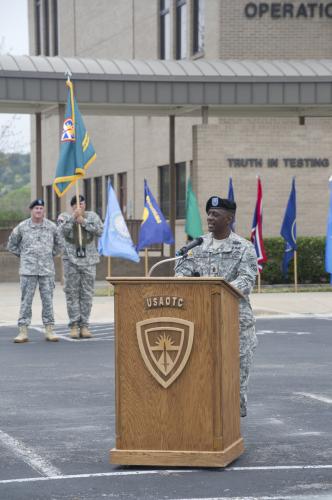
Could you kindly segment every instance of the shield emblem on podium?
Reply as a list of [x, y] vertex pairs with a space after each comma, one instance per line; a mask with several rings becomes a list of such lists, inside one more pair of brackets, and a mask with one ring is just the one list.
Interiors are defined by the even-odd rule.
[[141, 321], [136, 324], [136, 329], [139, 348], [144, 362], [149, 372], [162, 387], [167, 388], [177, 379], [185, 367], [189, 358], [192, 349], [194, 334], [194, 323], [189, 321], [176, 318], [164, 317]]

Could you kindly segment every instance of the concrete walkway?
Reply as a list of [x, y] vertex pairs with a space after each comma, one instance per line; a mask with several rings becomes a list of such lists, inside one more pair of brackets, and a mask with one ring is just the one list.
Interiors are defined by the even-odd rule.
[[[274, 316], [285, 315], [287, 316], [309, 314], [326, 315], [332, 315], [332, 292], [301, 292], [297, 293], [256, 293], [251, 295], [251, 302], [256, 316]], [[16, 325], [19, 311], [20, 293], [19, 283], [0, 283], [0, 325]], [[91, 317], [91, 323], [108, 323], [114, 321], [114, 301], [113, 297], [95, 297]], [[66, 308], [65, 296], [61, 285], [57, 282], [54, 297], [55, 320], [57, 324], [66, 324], [68, 320]], [[33, 305], [32, 325], [41, 325], [41, 305], [39, 293], [36, 293]], [[96, 286], [107, 286], [108, 283], [98, 282]]]

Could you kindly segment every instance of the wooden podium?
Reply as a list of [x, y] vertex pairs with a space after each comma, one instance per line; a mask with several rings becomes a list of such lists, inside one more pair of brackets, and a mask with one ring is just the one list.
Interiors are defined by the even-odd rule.
[[116, 390], [116, 447], [110, 451], [110, 462], [114, 464], [133, 465], [224, 467], [242, 454], [244, 449], [240, 429], [238, 300], [241, 294], [221, 278], [107, 278], [115, 286]]

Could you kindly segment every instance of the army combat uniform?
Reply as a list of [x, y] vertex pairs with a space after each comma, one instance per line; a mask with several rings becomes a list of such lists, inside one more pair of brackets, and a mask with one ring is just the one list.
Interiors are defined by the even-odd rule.
[[53, 257], [61, 252], [61, 241], [58, 234], [56, 225], [45, 217], [41, 223], [34, 223], [30, 217], [16, 226], [10, 235], [7, 247], [8, 251], [20, 257], [20, 270], [19, 268], [21, 291], [21, 300], [18, 326], [29, 326], [31, 322], [32, 310], [32, 303], [36, 288], [38, 283], [42, 304], [42, 321], [45, 326], [54, 324], [53, 301], [53, 293], [55, 285], [55, 270]]
[[63, 259], [65, 284], [64, 289], [66, 296], [67, 309], [69, 320], [69, 326], [88, 327], [94, 292], [94, 286], [96, 274], [96, 265], [100, 259], [96, 248], [95, 237], [101, 235], [103, 231], [103, 224], [97, 213], [88, 210], [84, 214], [84, 221], [81, 225], [82, 233], [82, 246], [85, 247], [86, 257], [77, 257], [76, 250], [79, 245], [78, 232], [78, 226], [73, 216], [67, 213], [63, 213], [58, 217], [59, 230], [63, 237], [64, 248]]
[[241, 292], [245, 297], [239, 301], [240, 350], [240, 393], [241, 415], [246, 416], [247, 392], [250, 366], [252, 362], [254, 350], [257, 344], [257, 339], [255, 331], [255, 321], [249, 299], [249, 295], [255, 283], [257, 272], [257, 259], [254, 247], [252, 243], [232, 232], [227, 239], [215, 240], [211, 233], [203, 235], [203, 243], [190, 251], [187, 257], [180, 260], [175, 267], [175, 276], [194, 276], [192, 275], [222, 277]]

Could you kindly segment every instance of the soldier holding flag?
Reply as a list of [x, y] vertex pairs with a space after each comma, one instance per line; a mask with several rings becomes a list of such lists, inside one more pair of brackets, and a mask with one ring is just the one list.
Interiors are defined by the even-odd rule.
[[66, 84], [68, 88], [68, 96], [61, 140], [60, 156], [53, 185], [56, 194], [61, 197], [70, 189], [72, 185], [76, 183], [76, 194], [71, 200], [72, 213], [63, 213], [58, 217], [59, 230], [64, 240], [64, 252], [63, 257], [65, 281], [65, 289], [70, 329], [70, 337], [75, 339], [92, 337], [88, 327], [92, 303], [97, 262], [99, 262], [99, 255], [96, 248], [95, 237], [100, 236], [103, 230], [102, 222], [96, 213], [85, 210], [85, 198], [79, 194], [78, 185], [78, 180], [84, 176], [87, 169], [96, 158], [96, 154], [86, 129], [75, 98], [73, 84], [68, 77]]
[[[66, 213], [59, 214], [58, 223], [64, 242], [64, 248], [63, 259], [65, 284], [64, 289], [66, 296], [67, 310], [69, 318], [70, 333], [70, 337], [74, 339], [85, 338], [90, 338], [91, 334], [88, 328], [94, 292], [94, 288], [96, 273], [96, 265], [99, 261], [99, 255], [96, 248], [95, 237], [100, 236], [103, 231], [103, 224], [98, 215], [94, 212], [85, 210], [85, 200], [83, 196], [79, 194], [79, 203], [77, 203], [77, 199], [74, 195], [71, 200], [72, 214]], [[80, 248], [80, 243], [78, 239], [78, 234], [79, 226], [81, 230], [82, 240], [81, 244], [84, 251], [81, 255], [77, 253], [77, 248]]]

